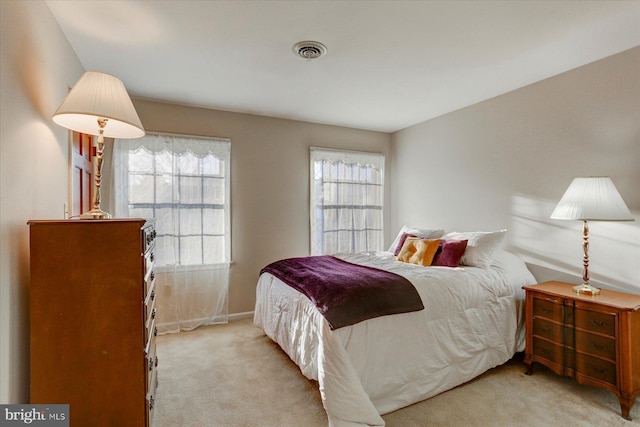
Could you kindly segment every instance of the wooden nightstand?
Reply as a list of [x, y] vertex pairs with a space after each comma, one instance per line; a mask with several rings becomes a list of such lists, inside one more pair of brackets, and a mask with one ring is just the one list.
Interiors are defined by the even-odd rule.
[[527, 374], [532, 375], [533, 362], [539, 362], [558, 374], [572, 377], [579, 383], [600, 387], [615, 393], [619, 400], [623, 418], [630, 419], [630, 411], [640, 393], [640, 296], [612, 291], [602, 290], [600, 295], [585, 295], [574, 293], [572, 284], [552, 281], [524, 287], [526, 294], [526, 346], [524, 362], [527, 367]]

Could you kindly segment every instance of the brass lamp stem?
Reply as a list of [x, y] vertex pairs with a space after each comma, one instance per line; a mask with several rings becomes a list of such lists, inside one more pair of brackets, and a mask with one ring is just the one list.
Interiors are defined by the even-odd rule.
[[583, 259], [583, 275], [582, 279], [583, 281], [582, 285], [573, 286], [573, 290], [578, 293], [582, 293], [587, 294], [596, 295], [600, 293], [600, 289], [594, 287], [589, 284], [589, 257], [588, 253], [589, 245], [589, 231], [588, 224], [587, 220], [583, 220], [583, 250], [584, 254]]
[[104, 137], [104, 127], [106, 126], [108, 119], [102, 118], [98, 120], [99, 130], [95, 156], [93, 158], [93, 165], [94, 185], [92, 195], [92, 210], [81, 215], [81, 219], [108, 219], [112, 216], [109, 213], [102, 211], [100, 207], [101, 201], [101, 176], [103, 161]]
[[589, 285], [589, 273], [588, 269], [589, 265], [589, 258], [588, 254], [589, 244], [588, 237], [589, 239], [589, 231], [588, 224], [587, 220], [583, 220], [583, 250], [584, 254], [583, 259], [583, 284]]

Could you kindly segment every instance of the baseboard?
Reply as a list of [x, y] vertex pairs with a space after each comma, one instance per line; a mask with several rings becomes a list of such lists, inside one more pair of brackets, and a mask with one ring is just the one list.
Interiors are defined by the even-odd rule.
[[244, 319], [249, 318], [253, 318], [255, 312], [251, 311], [249, 312], [233, 313], [228, 315], [228, 320], [231, 321]]

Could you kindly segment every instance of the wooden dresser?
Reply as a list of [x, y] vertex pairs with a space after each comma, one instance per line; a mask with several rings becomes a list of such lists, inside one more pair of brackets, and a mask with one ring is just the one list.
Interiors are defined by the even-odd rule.
[[572, 290], [573, 284], [552, 281], [525, 287], [526, 293], [526, 347], [524, 363], [527, 367], [527, 374], [531, 375], [534, 361], [543, 364], [557, 374], [573, 377], [579, 383], [600, 387], [612, 391], [618, 397], [623, 418], [630, 419], [630, 411], [640, 393], [640, 296], [618, 292], [604, 290], [598, 295], [577, 294]]
[[150, 426], [157, 378], [154, 275], [153, 270], [155, 234], [153, 221], [141, 219], [114, 219], [107, 220], [30, 221], [31, 284], [30, 289], [30, 401], [35, 404], [69, 404], [70, 427], [99, 426]]

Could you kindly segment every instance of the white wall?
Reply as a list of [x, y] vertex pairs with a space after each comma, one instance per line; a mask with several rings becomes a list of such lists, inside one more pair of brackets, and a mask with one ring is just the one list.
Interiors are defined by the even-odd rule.
[[1, 123], [0, 132], [0, 392], [0, 403], [28, 402], [28, 370], [29, 364], [28, 327], [29, 249], [27, 220], [32, 219], [61, 219], [64, 215], [64, 204], [68, 199], [68, 132], [51, 121], [51, 116], [83, 71], [78, 59], [44, 3], [39, 1], [1, 1], [0, 6], [1, 31], [0, 110]]
[[508, 246], [527, 260], [539, 280], [561, 279], [579, 283], [582, 273], [582, 222], [549, 220], [549, 215], [575, 176], [607, 175], [611, 177], [636, 218], [635, 222], [614, 223], [590, 222], [590, 270], [593, 283], [610, 288], [640, 292], [640, 46], [633, 49], [548, 79], [521, 89], [394, 133], [392, 140], [392, 224], [396, 230], [403, 224], [438, 227], [459, 231], [508, 229]]

